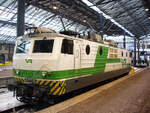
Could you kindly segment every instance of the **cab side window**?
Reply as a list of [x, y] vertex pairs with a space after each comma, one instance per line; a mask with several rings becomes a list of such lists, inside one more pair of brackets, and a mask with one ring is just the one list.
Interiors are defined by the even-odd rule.
[[63, 39], [61, 51], [61, 53], [68, 54], [73, 54], [73, 40]]
[[130, 52], [130, 57], [132, 57], [132, 52]]
[[124, 55], [122, 50], [122, 52], [122, 58]]

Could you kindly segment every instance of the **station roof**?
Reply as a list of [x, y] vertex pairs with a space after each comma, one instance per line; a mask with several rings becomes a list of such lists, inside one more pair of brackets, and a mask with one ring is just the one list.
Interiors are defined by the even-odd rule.
[[104, 12], [105, 12], [109, 15], [119, 23], [122, 25], [138, 38], [144, 35], [150, 34], [150, 1], [148, 0], [89, 0], [94, 4], [100, 9]]
[[[32, 25], [33, 24], [36, 26], [43, 26], [56, 30], [57, 32], [63, 30], [63, 26], [61, 21], [63, 21], [66, 28], [67, 29], [72, 30], [76, 30], [81, 33], [83, 32], [92, 31], [98, 33], [104, 32], [104, 34], [110, 35], [114, 35], [116, 34], [121, 35], [125, 31], [127, 35], [134, 35], [139, 38], [140, 37], [144, 35], [146, 35], [150, 33], [150, 19], [148, 19], [148, 15], [145, 10], [145, 2], [141, 0], [88, 0], [90, 1], [84, 0], [26, 0], [25, 21], [25, 26], [27, 27]], [[17, 12], [17, 0], [0, 0], [0, 40], [8, 41], [15, 41], [16, 39], [16, 34]], [[103, 15], [103, 24], [100, 23], [100, 13], [101, 13], [104, 12]], [[120, 24], [118, 24], [114, 23], [116, 22]]]

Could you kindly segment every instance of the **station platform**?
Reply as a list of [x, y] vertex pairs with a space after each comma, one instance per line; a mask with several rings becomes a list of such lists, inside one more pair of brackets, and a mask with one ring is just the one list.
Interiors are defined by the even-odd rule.
[[12, 69], [6, 69], [0, 68], [0, 78], [5, 77], [12, 77], [13, 75]]
[[5, 70], [13, 69], [13, 66], [11, 65], [0, 65], [0, 71]]
[[92, 90], [80, 95], [60, 103], [40, 111], [37, 113], [150, 113], [150, 67], [148, 67], [136, 72], [135, 74], [128, 75], [112, 82], [104, 85]]

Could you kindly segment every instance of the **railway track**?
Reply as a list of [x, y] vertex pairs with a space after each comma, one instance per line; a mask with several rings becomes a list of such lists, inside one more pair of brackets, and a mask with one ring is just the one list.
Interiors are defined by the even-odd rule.
[[[33, 109], [31, 109], [31, 107], [25, 105], [16, 106], [16, 107], [4, 111], [2, 111], [2, 113], [33, 113], [36, 112]], [[0, 111], [1, 112], [1, 111]]]
[[20, 102], [13, 96], [13, 92], [10, 91], [9, 92], [7, 88], [0, 88], [0, 104], [1, 102], [0, 107], [0, 112], [8, 111], [9, 110], [17, 108], [16, 107], [22, 106], [25, 104]]
[[15, 113], [19, 113], [21, 111], [19, 110], [24, 111], [26, 110], [24, 109], [26, 105], [23, 103], [17, 100], [15, 96], [14, 98], [13, 92], [8, 90], [8, 85], [10, 84], [14, 84], [14, 77], [12, 76], [3, 76], [1, 77], [0, 78], [0, 113], [2, 112], [5, 113], [13, 113], [11, 112]]

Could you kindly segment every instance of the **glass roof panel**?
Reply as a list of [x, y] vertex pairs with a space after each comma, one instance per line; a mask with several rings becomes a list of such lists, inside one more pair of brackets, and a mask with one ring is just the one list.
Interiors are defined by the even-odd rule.
[[[11, 41], [15, 42], [16, 38], [16, 32], [17, 14], [17, 0], [0, 0], [0, 40], [4, 40]], [[26, 8], [25, 13], [25, 24], [30, 26], [33, 25], [37, 27], [42, 26], [47, 27], [54, 30], [58, 32], [64, 29], [63, 28], [63, 27], [59, 16], [52, 13], [36, 7], [30, 5]], [[88, 29], [86, 27], [82, 25], [78, 25], [78, 23], [62, 18], [64, 19], [62, 19], [65, 25], [67, 30], [75, 30], [80, 32]]]

